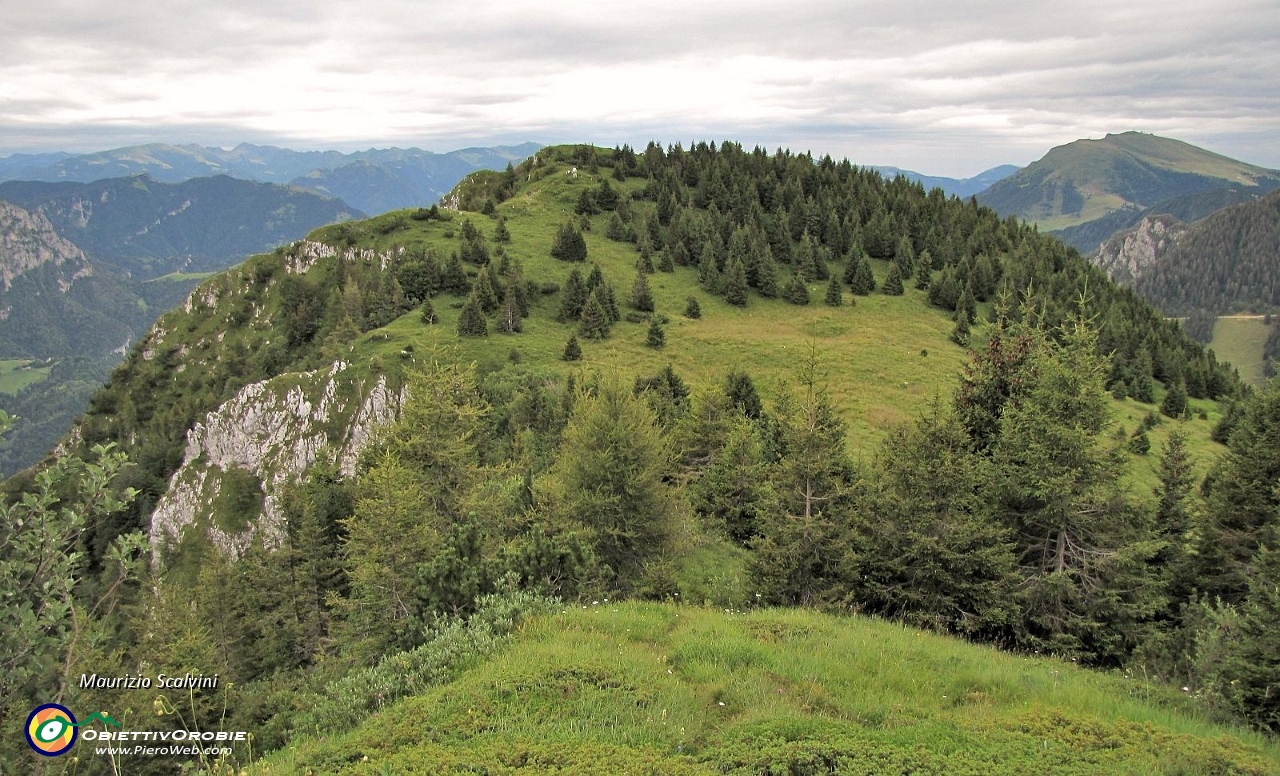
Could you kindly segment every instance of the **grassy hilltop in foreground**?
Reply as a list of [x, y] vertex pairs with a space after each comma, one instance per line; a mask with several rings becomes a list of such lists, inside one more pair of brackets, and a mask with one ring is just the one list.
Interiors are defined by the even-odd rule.
[[356, 727], [298, 739], [251, 770], [259, 774], [503, 773], [652, 774], [862, 773], [999, 774], [1026, 773], [1264, 774], [1280, 772], [1280, 749], [1273, 741], [1212, 726], [1199, 719], [1192, 700], [1133, 675], [1100, 675], [1057, 660], [1008, 654], [900, 625], [860, 617], [836, 618], [807, 611], [766, 609], [746, 611], [665, 604], [617, 603], [605, 600], [576, 605], [530, 620], [496, 655], [460, 660], [448, 680], [434, 687], [395, 688], [408, 697], [386, 704]]

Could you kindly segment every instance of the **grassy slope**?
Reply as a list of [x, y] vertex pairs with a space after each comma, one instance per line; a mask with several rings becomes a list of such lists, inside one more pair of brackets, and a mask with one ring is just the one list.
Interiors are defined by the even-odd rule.
[[1210, 345], [1222, 359], [1238, 367], [1242, 380], [1253, 385], [1260, 385], [1264, 382], [1263, 369], [1263, 350], [1269, 331], [1262, 316], [1257, 317], [1221, 317], [1217, 319]]
[[[665, 348], [657, 350], [645, 346], [647, 323], [618, 322], [610, 338], [597, 344], [582, 339], [583, 361], [574, 365], [559, 360], [567, 339], [576, 332], [576, 325], [554, 322], [561, 295], [537, 296], [521, 335], [502, 335], [495, 331], [485, 338], [457, 338], [456, 326], [463, 300], [445, 294], [432, 301], [441, 323], [424, 327], [416, 311], [362, 337], [353, 350], [376, 364], [395, 364], [408, 344], [419, 354], [432, 346], [459, 346], [462, 358], [475, 360], [487, 369], [502, 368], [515, 348], [523, 363], [542, 365], [569, 375], [588, 368], [630, 376], [653, 373], [668, 363], [694, 387], [720, 381], [733, 369], [747, 369], [765, 398], [773, 396], [813, 344], [818, 350], [828, 390], [849, 429], [848, 448], [856, 459], [869, 460], [888, 428], [922, 413], [934, 397], [949, 400], [969, 352], [948, 340], [953, 324], [948, 313], [928, 305], [909, 280], [902, 298], [875, 293], [855, 301], [837, 309], [822, 303], [826, 282], [810, 283], [810, 306], [800, 307], [752, 293], [746, 308], [732, 307], [698, 287], [695, 267], [677, 267], [674, 275], [658, 272], [649, 277], [658, 313], [668, 317]], [[562, 169], [551, 172], [499, 207], [513, 238], [506, 252], [522, 261], [529, 280], [562, 285], [573, 266], [548, 256], [557, 226], [571, 216], [581, 188], [598, 185], [599, 178], [583, 172], [571, 179]], [[444, 258], [459, 245], [456, 234], [465, 218], [490, 237], [497, 219], [476, 213], [458, 213], [452, 222], [418, 222], [394, 212], [369, 221], [361, 245], [387, 250], [403, 244], [411, 251], [427, 245]], [[580, 268], [585, 278], [593, 261], [599, 263], [623, 307], [635, 276], [636, 247], [604, 238], [607, 213], [592, 218], [588, 263]], [[1188, 421], [1189, 448], [1201, 476], [1221, 450], [1208, 436], [1221, 414], [1216, 402], [1192, 400], [1193, 412], [1205, 411], [1209, 419]], [[1175, 422], [1167, 420], [1149, 434], [1153, 446], [1149, 456], [1132, 455], [1129, 475], [1139, 495], [1149, 494], [1156, 483], [1157, 453]], [[1130, 434], [1149, 411], [1157, 410], [1162, 394], [1157, 383], [1156, 405], [1144, 405], [1131, 400], [1115, 403], [1115, 419]], [[682, 316], [689, 294], [698, 297], [704, 315], [696, 321]], [[871, 261], [879, 284], [888, 273], [889, 262]], [[974, 329], [974, 347], [986, 341], [983, 325]], [[397, 218], [403, 228], [379, 234]], [[632, 179], [623, 188], [635, 191], [644, 182]], [[779, 268], [779, 286], [787, 277], [785, 265]]]
[[31, 361], [23, 359], [16, 360], [0, 360], [0, 393], [14, 395], [24, 388], [47, 378], [53, 366], [30, 368]]
[[1014, 655], [860, 616], [841, 619], [802, 610], [735, 611], [658, 604], [602, 603], [531, 621], [508, 650], [464, 672], [454, 681], [408, 698], [350, 730], [301, 741], [258, 765], [257, 773], [367, 774], [456, 772], [675, 773], [1224, 773], [1280, 772], [1280, 748], [1253, 735], [1219, 728], [1195, 717], [1188, 700], [1148, 688], [1139, 678], [1101, 675], [1048, 659]]

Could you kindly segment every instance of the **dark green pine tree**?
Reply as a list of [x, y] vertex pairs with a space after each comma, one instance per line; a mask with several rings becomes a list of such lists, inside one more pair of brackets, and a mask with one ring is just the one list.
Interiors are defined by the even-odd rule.
[[894, 257], [894, 264], [898, 266], [902, 280], [909, 279], [914, 275], [916, 268], [916, 263], [914, 251], [909, 237], [903, 235], [898, 241]]
[[903, 295], [904, 291], [903, 285], [898, 266], [896, 263], [891, 263], [889, 273], [884, 282], [882, 289], [882, 293], [886, 295], [898, 296]]
[[798, 305], [806, 305], [810, 302], [808, 287], [798, 274], [792, 274], [783, 292], [783, 298], [790, 303]]
[[646, 339], [646, 346], [654, 348], [662, 348], [665, 344], [665, 333], [663, 328], [657, 319], [652, 318], [648, 329]]
[[497, 324], [499, 331], [509, 334], [520, 333], [522, 329], [522, 320], [518, 304], [509, 287], [502, 309], [499, 314]]
[[687, 318], [694, 319], [700, 318], [702, 314], [700, 305], [696, 297], [690, 295], [687, 299], [687, 303], [684, 314]]
[[611, 216], [606, 226], [605, 234], [606, 238], [616, 242], [623, 242], [628, 240], [628, 232], [620, 214], [615, 211]]
[[967, 317], [962, 314], [957, 314], [956, 321], [950, 336], [951, 340], [962, 347], [968, 347], [970, 343], [970, 328]]
[[600, 299], [610, 325], [621, 320], [621, 315], [613, 287], [610, 283], [605, 282], [599, 286]]
[[430, 298], [428, 297], [423, 302], [421, 309], [421, 319], [424, 324], [432, 325], [437, 323], [438, 319], [436, 315]]
[[588, 292], [595, 290], [599, 286], [603, 285], [605, 281], [602, 270], [599, 265], [593, 263], [592, 269], [587, 278], [585, 283], [585, 287]]
[[577, 262], [585, 261], [587, 257], [587, 249], [585, 241], [581, 233], [573, 226], [572, 222], [565, 222], [558, 230], [550, 252], [553, 257], [566, 261]]
[[673, 262], [670, 250], [662, 250], [658, 266], [658, 270], [665, 273], [670, 273], [674, 272], [675, 266]]
[[838, 307], [842, 305], [842, 286], [838, 277], [832, 276], [826, 290], [824, 301], [827, 305]]
[[458, 334], [465, 337], [488, 336], [488, 327], [482, 305], [477, 293], [473, 291], [468, 297], [467, 301], [461, 312], [458, 322]]
[[638, 244], [639, 254], [636, 263], [636, 270], [643, 273], [652, 274], [655, 270], [652, 258], [652, 248], [651, 243], [647, 235], [642, 235]]
[[917, 290], [928, 290], [932, 281], [932, 270], [926, 265], [922, 265], [916, 275], [916, 281], [914, 285]]
[[775, 264], [769, 251], [766, 247], [759, 255], [756, 268], [757, 288], [763, 298], [777, 298], [779, 290]]
[[795, 252], [794, 272], [806, 283], [811, 282], [819, 277], [817, 250], [814, 242], [807, 231], [803, 233]]
[[1162, 402], [1160, 408], [1161, 413], [1172, 418], [1181, 418], [1186, 411], [1187, 405], [1187, 393], [1184, 381], [1180, 377], [1175, 380], [1170, 380], [1170, 385]]
[[496, 243], [507, 243], [511, 241], [511, 236], [507, 226], [505, 215], [498, 219], [493, 238]]
[[977, 319], [977, 313], [976, 300], [972, 290], [971, 284], [965, 283], [963, 291], [957, 303], [957, 314], [962, 313], [970, 325], [976, 323]]
[[853, 294], [863, 296], [868, 295], [874, 291], [876, 287], [874, 276], [872, 272], [869, 259], [863, 252], [857, 251], [854, 260], [852, 277], [849, 282]]
[[501, 303], [498, 295], [497, 288], [493, 283], [491, 273], [487, 270], [479, 272], [472, 294], [477, 297], [482, 310], [486, 314], [492, 313], [498, 309]]
[[722, 283], [725, 301], [731, 305], [740, 306], [746, 306], [748, 299], [748, 286], [745, 269], [739, 258], [735, 257], [730, 259], [726, 265]]
[[580, 318], [579, 333], [587, 339], [599, 341], [608, 337], [611, 321], [605, 305], [601, 299], [601, 290], [605, 286], [600, 286], [589, 295], [582, 310]]
[[562, 356], [562, 360], [569, 362], [575, 362], [581, 360], [582, 356], [582, 351], [578, 341], [576, 335], [571, 335], [565, 346]]
[[643, 312], [652, 312], [654, 308], [654, 300], [645, 273], [641, 272], [637, 275], [628, 299], [628, 307]]
[[442, 272], [441, 287], [443, 291], [460, 295], [469, 293], [471, 285], [461, 261], [460, 256], [457, 251], [453, 251]]
[[564, 287], [561, 306], [556, 319], [561, 322], [577, 321], [581, 316], [582, 309], [585, 304], [589, 292], [581, 277], [579, 270], [575, 267], [571, 270]]
[[708, 240], [703, 250], [698, 272], [698, 282], [703, 288], [712, 293], [720, 293], [720, 275], [715, 258], [715, 252]]

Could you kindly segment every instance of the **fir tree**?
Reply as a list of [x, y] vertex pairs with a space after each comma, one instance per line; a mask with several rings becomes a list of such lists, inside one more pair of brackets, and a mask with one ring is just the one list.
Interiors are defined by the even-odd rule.
[[700, 305], [696, 297], [690, 295], [687, 299], [687, 303], [684, 314], [687, 318], [694, 319], [700, 318], [702, 314]]
[[670, 273], [674, 272], [675, 267], [672, 259], [670, 250], [663, 250], [660, 259], [658, 266], [658, 270], [665, 273]]
[[583, 337], [590, 340], [602, 340], [608, 337], [611, 320], [605, 305], [601, 300], [601, 291], [604, 287], [600, 286], [590, 294], [581, 312], [579, 330]]
[[643, 312], [652, 312], [654, 308], [654, 301], [645, 274], [642, 272], [637, 274], [628, 301], [628, 307]]
[[510, 242], [511, 238], [506, 222], [505, 215], [498, 219], [493, 238], [496, 243], [506, 243]]
[[767, 249], [761, 255], [757, 267], [757, 288], [763, 298], [777, 298], [779, 291], [775, 265]]
[[808, 287], [798, 274], [792, 274], [783, 292], [783, 298], [790, 303], [798, 305], [806, 305], [810, 302]]
[[859, 251], [853, 259], [853, 270], [850, 282], [852, 293], [856, 295], [867, 296], [875, 290], [875, 280], [867, 256]]
[[963, 291], [957, 303], [957, 316], [962, 315], [970, 325], [976, 323], [977, 317], [976, 300], [972, 291], [971, 284], [965, 283]]
[[652, 318], [648, 329], [646, 339], [646, 345], [653, 348], [662, 348], [665, 344], [665, 333], [663, 328], [657, 319]]
[[565, 222], [558, 230], [550, 252], [551, 256], [565, 261], [582, 262], [587, 259], [587, 247], [581, 232], [576, 229], [571, 222]]
[[824, 301], [828, 306], [839, 307], [842, 303], [842, 286], [838, 278], [832, 276], [826, 290]]
[[608, 239], [618, 242], [624, 242], [628, 240], [629, 236], [625, 225], [619, 213], [615, 211], [611, 216], [606, 226], [605, 235]]
[[582, 351], [578, 341], [576, 335], [571, 335], [567, 342], [562, 355], [562, 360], [569, 362], [573, 362], [581, 360], [582, 356]]
[[565, 284], [560, 309], [556, 319], [561, 322], [577, 321], [580, 317], [589, 292], [578, 270], [575, 266], [570, 272]]
[[889, 273], [884, 282], [882, 289], [882, 294], [897, 296], [903, 295], [904, 290], [897, 263], [891, 263]]
[[894, 263], [899, 269], [901, 279], [909, 279], [914, 275], [916, 268], [916, 264], [914, 252], [910, 238], [904, 235], [899, 239], [894, 256]]
[[460, 295], [469, 293], [471, 285], [458, 253], [454, 250], [442, 273], [441, 287], [444, 291]]
[[1187, 394], [1184, 381], [1179, 378], [1170, 381], [1170, 385], [1162, 402], [1160, 408], [1161, 413], [1172, 418], [1181, 418], [1186, 411], [1187, 405]]
[[698, 273], [698, 282], [707, 291], [714, 294], [719, 293], [721, 283], [715, 257], [715, 253], [710, 242], [707, 242], [702, 253]]
[[458, 323], [458, 336], [472, 337], [477, 336], [487, 336], [488, 332], [487, 322], [480, 299], [477, 292], [473, 291], [468, 297], [467, 301], [461, 312]]
[[962, 347], [968, 347], [970, 343], [970, 327], [967, 318], [961, 314], [956, 316], [956, 321], [950, 336], [951, 340]]
[[499, 314], [497, 324], [499, 331], [509, 334], [522, 332], [522, 320], [515, 296], [509, 288], [502, 309]]
[[423, 301], [421, 308], [421, 319], [424, 324], [436, 324], [438, 320], [431, 301], [429, 297]]
[[486, 270], [479, 273], [471, 295], [476, 297], [484, 314], [495, 312], [501, 304], [496, 287], [493, 282], [491, 273]]
[[746, 306], [748, 299], [748, 286], [744, 266], [735, 256], [727, 263], [722, 281], [722, 285], [725, 301], [730, 304], [737, 306]]
[[655, 270], [652, 258], [652, 251], [646, 238], [639, 246], [639, 255], [636, 262], [636, 267], [637, 271], [645, 274], [652, 274]]

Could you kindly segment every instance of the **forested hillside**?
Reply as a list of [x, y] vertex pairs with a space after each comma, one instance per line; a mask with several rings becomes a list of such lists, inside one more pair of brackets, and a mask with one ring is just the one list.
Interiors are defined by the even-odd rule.
[[[1036, 767], [1152, 767], [1160, 752], [1177, 750], [1176, 767], [1262, 772], [1274, 767], [1274, 751], [1205, 720], [1277, 727], [1268, 690], [1280, 660], [1267, 635], [1276, 625], [1279, 388], [1248, 392], [1217, 358], [1074, 251], [1016, 218], [833, 159], [728, 144], [601, 150], [585, 146], [546, 149], [504, 172], [464, 180], [448, 203], [320, 229], [304, 240], [207, 280], [185, 305], [162, 318], [96, 397], [50, 477], [10, 481], [11, 493], [65, 487], [78, 459], [122, 458], [68, 491], [92, 506], [83, 522], [36, 499], [12, 509], [55, 516], [60, 537], [84, 555], [43, 554], [22, 528], [8, 530], [28, 554], [16, 568], [86, 618], [76, 631], [38, 611], [9, 630], [6, 721], [39, 697], [151, 715], [153, 692], [79, 689], [61, 684], [82, 671], [130, 672], [161, 665], [226, 681], [216, 692], [194, 692], [180, 711], [157, 705], [159, 725], [256, 731], [253, 753], [238, 750], [235, 764], [279, 750], [264, 769], [394, 767], [437, 711], [469, 736], [504, 735], [515, 704], [589, 726], [582, 694], [649, 686], [652, 650], [725, 723], [679, 738], [647, 727], [667, 718], [665, 693], [639, 699], [646, 720], [619, 717], [611, 724], [631, 750], [591, 750], [592, 742], [531, 726], [518, 736], [555, 744], [502, 767], [582, 763], [660, 745], [673, 767], [760, 770], [862, 761], [928, 765], [947, 754], [934, 733], [958, 720], [909, 695], [879, 706], [837, 688], [859, 682], [852, 674], [824, 683], [789, 674], [766, 645], [834, 628], [827, 619], [769, 611], [746, 625], [750, 638], [716, 614], [666, 652], [680, 605], [817, 608], [849, 619], [852, 634], [868, 614], [1026, 653], [1142, 676], [1178, 712], [1148, 728], [1152, 710], [1102, 716], [1093, 701], [1072, 700], [1067, 725], [1124, 742], [1103, 756], [1062, 740], [1064, 760], [1035, 762]], [[983, 730], [984, 763], [1004, 762], [1026, 731], [1062, 727], [1043, 720], [1062, 700], [987, 681], [948, 683], [943, 694], [995, 709]], [[666, 603], [626, 609], [636, 636], [546, 625], [554, 611], [603, 605], [620, 598]], [[357, 461], [347, 459], [374, 385], [396, 420], [362, 439]], [[569, 640], [619, 646], [618, 673], [584, 662]], [[489, 680], [465, 673], [512, 648], [525, 669]], [[214, 438], [234, 407], [261, 438]], [[846, 723], [906, 732], [863, 744]], [[883, 682], [914, 682], [911, 665], [883, 666]], [[796, 706], [759, 703], [755, 717], [747, 701], [801, 693]], [[368, 719], [387, 720], [379, 746], [369, 748]], [[262, 420], [291, 413], [305, 434]], [[123, 503], [94, 495], [108, 479]], [[242, 451], [269, 447], [280, 455], [252, 458]]]

